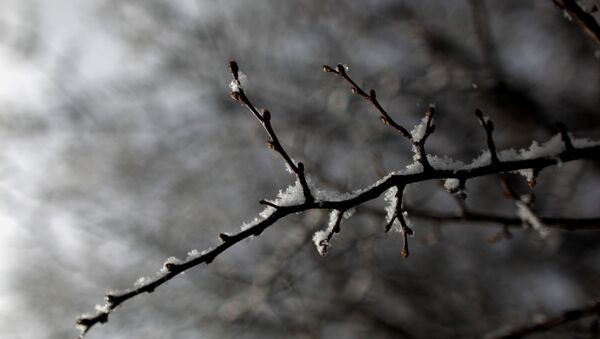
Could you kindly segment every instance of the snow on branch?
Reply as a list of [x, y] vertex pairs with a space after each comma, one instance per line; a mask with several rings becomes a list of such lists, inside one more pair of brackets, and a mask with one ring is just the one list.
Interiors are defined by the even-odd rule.
[[[425, 141], [434, 129], [432, 122], [434, 107], [430, 106], [422, 122], [410, 132], [395, 122], [379, 103], [373, 89], [367, 95], [347, 74], [347, 69], [339, 64], [335, 69], [324, 65], [323, 71], [336, 73], [352, 85], [352, 92], [363, 97], [378, 109], [384, 123], [390, 125], [415, 146], [415, 161], [402, 170], [390, 173], [366, 188], [343, 194], [331, 194], [315, 187], [305, 175], [303, 163], [294, 162], [279, 141], [271, 123], [271, 113], [266, 110], [259, 111], [244, 93], [247, 89], [237, 63], [232, 60], [229, 65], [233, 80], [231, 86], [231, 96], [249, 110], [263, 127], [271, 139], [266, 144], [279, 154], [297, 179], [295, 184], [280, 192], [275, 199], [259, 201], [267, 207], [251, 222], [243, 224], [241, 230], [235, 234], [222, 233], [218, 235], [219, 244], [203, 251], [191, 250], [185, 260], [169, 258], [154, 277], [144, 277], [136, 280], [132, 288], [121, 291], [113, 291], [106, 294], [104, 304], [97, 306], [94, 312], [80, 316], [77, 320], [81, 338], [96, 324], [107, 322], [111, 313], [120, 305], [130, 299], [144, 293], [151, 293], [157, 288], [185, 271], [204, 263], [209, 264], [217, 257], [241, 241], [258, 235], [281, 219], [293, 214], [316, 209], [331, 210], [330, 220], [326, 229], [316, 233], [313, 239], [320, 253], [326, 253], [333, 234], [339, 232], [342, 218], [350, 216], [355, 207], [384, 195], [388, 201], [386, 224], [386, 231], [390, 230], [395, 222], [399, 222], [404, 242], [401, 254], [405, 257], [409, 255], [407, 236], [413, 233], [402, 206], [402, 192], [407, 185], [430, 180], [446, 180], [446, 190], [464, 190], [466, 181], [472, 178], [535, 168], [537, 172], [546, 167], [581, 159], [600, 159], [600, 142], [573, 138], [566, 133], [566, 129], [543, 145], [535, 143], [528, 149], [519, 151], [511, 150], [497, 152], [491, 133], [493, 126], [489, 120], [477, 114], [487, 133], [488, 150], [467, 165], [449, 158], [426, 155], [424, 147]], [[521, 217], [530, 223], [534, 223], [532, 216], [522, 212]]]
[[527, 227], [530, 226], [543, 238], [547, 237], [549, 233], [549, 229], [533, 211], [531, 208], [534, 198], [532, 194], [525, 196], [519, 196], [510, 185], [505, 177], [501, 177], [504, 190], [507, 196], [513, 200], [517, 208], [517, 214], [521, 219], [523, 226]]

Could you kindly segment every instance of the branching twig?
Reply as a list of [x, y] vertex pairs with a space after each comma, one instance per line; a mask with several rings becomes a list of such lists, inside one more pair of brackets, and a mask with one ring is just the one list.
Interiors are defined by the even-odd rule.
[[326, 65], [323, 66], [323, 72], [334, 73], [345, 79], [351, 86], [352, 93], [362, 97], [369, 102], [379, 111], [381, 115], [380, 119], [384, 124], [389, 125], [398, 131], [405, 138], [412, 142], [412, 137], [409, 131], [397, 123], [387, 112], [381, 105], [377, 99], [375, 90], [372, 88], [368, 94], [348, 76], [346, 69], [342, 64], [338, 64], [335, 69], [330, 66]]
[[[366, 202], [377, 198], [392, 187], [403, 187], [412, 183], [449, 178], [459, 178], [464, 182], [469, 179], [494, 174], [532, 168], [540, 169], [560, 163], [583, 159], [600, 159], [600, 143], [584, 142], [583, 146], [571, 149], [566, 148], [546, 154], [528, 157], [524, 156], [496, 163], [481, 163], [449, 167], [425, 169], [414, 171], [392, 173], [370, 186], [339, 199], [334, 199], [317, 196], [313, 196], [305, 177], [302, 163], [295, 164], [280, 144], [270, 124], [270, 114], [267, 110], [261, 114], [250, 102], [241, 85], [237, 63], [233, 62], [229, 64], [234, 78], [231, 96], [246, 106], [261, 123], [271, 138], [272, 147], [279, 152], [301, 183], [305, 200], [297, 204], [280, 206], [263, 200], [268, 207], [258, 219], [235, 234], [221, 234], [221, 244], [202, 252], [192, 251], [184, 261], [168, 260], [157, 277], [153, 279], [143, 279], [137, 283], [136, 287], [122, 292], [111, 292], [106, 295], [104, 305], [99, 306], [95, 314], [81, 316], [77, 321], [82, 331], [81, 336], [85, 335], [95, 324], [107, 322], [110, 313], [125, 301], [143, 293], [151, 293], [157, 288], [181, 273], [203, 263], [209, 264], [218, 256], [241, 241], [258, 235], [284, 217], [312, 209], [338, 210], [340, 214]], [[409, 255], [405, 237], [409, 232], [408, 225], [402, 222], [401, 211], [395, 211], [402, 225], [405, 238], [405, 254]], [[425, 116], [425, 130], [432, 128], [431, 119]], [[402, 128], [397, 128], [404, 136], [412, 140], [413, 136]], [[381, 107], [375, 99], [374, 95], [369, 95], [370, 100], [377, 107]], [[393, 121], [382, 108], [378, 108], [389, 122]], [[353, 84], [361, 96], [364, 92]], [[343, 68], [338, 68], [337, 72], [344, 74]], [[348, 82], [354, 83], [347, 77]]]
[[231, 94], [232, 98], [242, 103], [247, 108], [248, 108], [264, 127], [271, 139], [267, 142], [268, 146], [279, 153], [283, 158], [289, 167], [296, 175], [302, 186], [304, 196], [306, 201], [310, 202], [314, 201], [314, 198], [307, 183], [304, 171], [304, 166], [302, 162], [294, 163], [279, 141], [276, 134], [273, 129], [271, 123], [271, 115], [268, 110], [264, 110], [262, 115], [258, 110], [250, 101], [246, 95], [239, 79], [239, 65], [234, 61], [230, 61], [229, 65], [231, 73], [233, 77], [233, 85]]
[[[523, 222], [521, 218], [517, 217], [511, 217], [497, 214], [468, 211], [461, 212], [461, 214], [438, 212], [407, 207], [407, 211], [416, 218], [430, 220], [442, 223], [450, 223], [455, 222], [466, 223], [477, 223], [478, 226], [482, 223], [494, 223], [500, 225], [506, 225], [512, 228], [521, 227]], [[570, 231], [577, 230], [600, 230], [600, 218], [568, 218], [538, 217], [547, 227], [557, 229]]]
[[328, 65], [323, 65], [323, 71], [327, 73], [333, 73], [341, 77], [351, 85], [351, 92], [363, 98], [370, 103], [379, 111], [381, 115], [380, 119], [384, 124], [389, 125], [395, 129], [404, 137], [412, 143], [415, 155], [415, 159], [419, 161], [423, 167], [424, 171], [428, 171], [432, 169], [426, 156], [425, 147], [425, 143], [427, 139], [435, 130], [435, 126], [432, 124], [434, 111], [434, 105], [429, 105], [422, 122], [418, 125], [410, 132], [395, 121], [381, 105], [377, 99], [375, 90], [371, 89], [368, 94], [349, 76], [344, 65], [339, 64], [334, 68]]
[[512, 339], [523, 338], [533, 334], [547, 331], [561, 325], [589, 316], [596, 314], [596, 315], [600, 315], [600, 301], [595, 303], [578, 309], [569, 310], [555, 317], [549, 317], [537, 323], [514, 329], [507, 333], [502, 335], [492, 337], [489, 339]]

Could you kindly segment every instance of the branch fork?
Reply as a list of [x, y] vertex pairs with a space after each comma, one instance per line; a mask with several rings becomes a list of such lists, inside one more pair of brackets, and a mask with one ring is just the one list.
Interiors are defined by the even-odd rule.
[[[330, 223], [322, 238], [317, 238], [319, 244], [326, 251], [333, 234], [340, 231], [341, 220], [348, 211], [355, 207], [379, 197], [391, 188], [397, 188], [396, 197], [392, 219], [386, 226], [386, 232], [390, 229], [395, 219], [400, 221], [403, 240], [402, 256], [409, 256], [408, 237], [413, 233], [402, 211], [402, 194], [406, 185], [419, 182], [452, 178], [458, 178], [463, 185], [469, 179], [488, 175], [534, 168], [538, 170], [564, 162], [582, 159], [600, 159], [600, 143], [590, 142], [580, 143], [578, 148], [570, 147], [578, 140], [572, 140], [564, 128], [561, 134], [566, 150], [559, 153], [550, 155], [499, 161], [492, 138], [493, 125], [481, 113], [477, 114], [488, 135], [488, 147], [494, 159], [490, 165], [481, 164], [477, 166], [462, 166], [452, 169], [432, 169], [408, 174], [392, 174], [365, 189], [357, 191], [342, 199], [315, 199], [307, 183], [304, 171], [304, 166], [301, 162], [295, 163], [289, 156], [279, 141], [271, 125], [271, 113], [267, 111], [259, 111], [248, 98], [240, 81], [240, 73], [237, 63], [232, 61], [229, 65], [233, 80], [231, 96], [249, 110], [262, 125], [271, 139], [269, 144], [278, 152], [296, 176], [302, 188], [304, 201], [293, 205], [280, 206], [274, 203], [264, 200], [259, 201], [270, 208], [252, 223], [243, 226], [242, 230], [234, 234], [220, 233], [221, 243], [203, 252], [191, 251], [185, 261], [167, 260], [159, 275], [152, 279], [144, 280], [133, 288], [122, 292], [111, 292], [106, 295], [105, 304], [99, 307], [93, 315], [82, 315], [77, 321], [83, 337], [95, 324], [107, 322], [110, 313], [122, 303], [143, 293], [151, 293], [157, 288], [183, 272], [204, 263], [209, 264], [218, 256], [241, 241], [258, 235], [284, 217], [314, 209], [331, 210]], [[325, 65], [322, 70], [337, 74], [353, 85], [355, 94], [362, 96], [377, 108], [388, 124], [396, 129], [408, 140], [424, 144], [426, 139], [433, 131], [432, 117], [434, 109], [430, 109], [425, 118], [425, 132], [420, 140], [395, 122], [379, 104], [374, 89], [368, 94], [353, 82], [342, 65], [338, 65], [335, 69]], [[420, 150], [421, 158], [426, 160], [425, 152]], [[466, 217], [477, 217], [472, 213], [467, 213]]]

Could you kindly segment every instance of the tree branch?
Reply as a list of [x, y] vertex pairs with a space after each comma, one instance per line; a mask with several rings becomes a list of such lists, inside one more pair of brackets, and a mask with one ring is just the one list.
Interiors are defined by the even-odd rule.
[[242, 105], [249, 109], [262, 125], [267, 132], [271, 139], [267, 143], [268, 146], [279, 153], [283, 158], [288, 166], [296, 175], [302, 186], [304, 196], [306, 201], [311, 202], [315, 200], [311, 193], [304, 174], [304, 166], [302, 162], [295, 163], [287, 153], [279, 141], [276, 134], [273, 129], [271, 123], [271, 113], [267, 110], [263, 110], [262, 115], [258, 110], [250, 101], [246, 95], [240, 80], [239, 79], [239, 67], [236, 61], [230, 61], [229, 66], [233, 78], [231, 86], [232, 91], [230, 96], [235, 100], [241, 102]]
[[[155, 279], [141, 279], [134, 288], [121, 292], [111, 292], [106, 295], [104, 305], [98, 306], [95, 314], [82, 315], [76, 322], [80, 326], [82, 338], [95, 324], [107, 322], [109, 316], [120, 304], [142, 293], [151, 293], [157, 288], [181, 273], [203, 263], [209, 264], [217, 257], [228, 249], [241, 241], [258, 235], [281, 219], [289, 215], [314, 209], [336, 210], [340, 214], [366, 202], [377, 198], [392, 187], [404, 187], [409, 184], [431, 180], [437, 180], [447, 178], [459, 178], [463, 183], [472, 178], [530, 168], [540, 169], [560, 163], [583, 159], [600, 159], [600, 143], [583, 140], [571, 140], [575, 147], [571, 149], [564, 147], [534, 156], [522, 154], [511, 157], [511, 159], [495, 163], [477, 162], [465, 165], [434, 164], [429, 169], [411, 164], [405, 170], [391, 173], [370, 186], [351, 193], [341, 198], [332, 198], [317, 189], [314, 197], [305, 177], [302, 163], [295, 164], [284, 150], [270, 124], [270, 113], [266, 110], [261, 114], [250, 101], [243, 90], [237, 63], [231, 61], [230, 68], [233, 77], [232, 86], [232, 97], [250, 110], [263, 126], [271, 138], [273, 149], [279, 153], [300, 181], [305, 199], [300, 203], [289, 205], [278, 205], [264, 201], [268, 206], [253, 223], [244, 226], [240, 232], [233, 234], [220, 234], [221, 244], [201, 252], [195, 251], [190, 252], [185, 260], [168, 259]], [[403, 254], [408, 255], [406, 236], [409, 232], [408, 226], [403, 222], [402, 227], [405, 243]], [[430, 115], [424, 118], [425, 137], [432, 126]], [[413, 142], [413, 135], [402, 128], [396, 128]], [[360, 96], [365, 93], [348, 78], [344, 77], [354, 85]], [[339, 219], [334, 219], [333, 230], [339, 230]], [[370, 100], [377, 107], [381, 107], [375, 99], [374, 95], [369, 95]], [[396, 216], [402, 224], [401, 211], [396, 207]], [[378, 108], [385, 118], [392, 121], [382, 108]], [[337, 74], [346, 74], [339, 66]]]
[[566, 311], [560, 315], [553, 317], [548, 317], [540, 322], [522, 327], [514, 329], [507, 333], [502, 335], [492, 337], [489, 339], [512, 339], [523, 338], [530, 335], [547, 331], [564, 324], [581, 319], [582, 318], [593, 315], [600, 315], [600, 300], [599, 302], [580, 308]]
[[578, 5], [577, 1], [573, 0], [553, 0], [554, 4], [565, 13], [566, 16], [571, 19], [579, 26], [582, 31], [586, 34], [600, 47], [600, 26], [593, 16]]
[[[517, 228], [522, 226], [522, 219], [517, 217], [511, 217], [497, 214], [468, 211], [457, 214], [418, 209], [407, 207], [409, 214], [417, 218], [435, 221], [442, 223], [452, 222], [471, 223], [495, 223], [501, 225], [505, 225], [512, 228]], [[600, 218], [576, 218], [540, 217], [540, 219], [547, 227], [551, 228], [571, 231], [578, 230], [600, 230]]]
[[369, 102], [379, 111], [381, 115], [380, 119], [384, 124], [389, 125], [398, 131], [405, 138], [412, 142], [412, 136], [409, 131], [397, 123], [380, 104], [377, 99], [375, 90], [372, 88], [368, 94], [358, 85], [351, 79], [347, 73], [346, 68], [342, 64], [338, 64], [335, 69], [330, 66], [326, 65], [323, 66], [323, 71], [327, 73], [333, 73], [339, 75], [350, 84], [352, 93], [363, 98]]

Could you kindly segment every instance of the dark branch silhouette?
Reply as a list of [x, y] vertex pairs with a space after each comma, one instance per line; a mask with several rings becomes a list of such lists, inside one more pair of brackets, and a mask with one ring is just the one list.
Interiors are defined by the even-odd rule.
[[564, 11], [565, 15], [570, 19], [574, 21], [586, 35], [588, 35], [600, 48], [600, 26], [591, 14], [587, 12], [574, 0], [553, 0], [554, 4], [560, 9]]
[[[393, 215], [385, 229], [390, 230], [395, 219], [399, 222], [404, 241], [402, 255], [406, 257], [409, 253], [407, 236], [412, 232], [403, 217], [402, 194], [404, 187], [410, 184], [431, 180], [450, 179], [458, 180], [460, 187], [464, 188], [464, 183], [472, 178], [521, 170], [534, 169], [539, 172], [543, 168], [566, 162], [583, 159], [600, 159], [600, 143], [573, 139], [565, 132], [556, 136], [563, 142], [559, 145], [551, 144], [545, 152], [515, 154], [509, 151], [498, 153], [492, 136], [493, 124], [478, 110], [477, 115], [485, 129], [490, 157], [477, 159], [471, 164], [444, 162], [427, 155], [424, 148], [427, 137], [435, 130], [432, 123], [433, 107], [429, 108], [422, 122], [410, 132], [405, 128], [395, 122], [377, 100], [373, 89], [368, 95], [348, 76], [343, 66], [339, 65], [334, 69], [324, 65], [324, 71], [337, 73], [351, 84], [353, 93], [361, 96], [373, 104], [382, 115], [382, 120], [393, 127], [413, 144], [414, 162], [401, 171], [391, 173], [370, 186], [343, 196], [332, 196], [313, 187], [305, 175], [304, 167], [301, 162], [295, 163], [284, 149], [271, 125], [271, 114], [268, 110], [259, 111], [251, 102], [247, 96], [240, 77], [241, 72], [237, 63], [233, 61], [229, 65], [233, 79], [231, 97], [250, 110], [263, 126], [270, 138], [267, 145], [280, 154], [290, 169], [296, 176], [301, 188], [302, 201], [288, 205], [285, 201], [260, 201], [267, 207], [253, 223], [244, 226], [240, 232], [233, 234], [219, 234], [221, 243], [214, 247], [201, 252], [191, 252], [185, 260], [168, 259], [158, 276], [153, 279], [144, 280], [134, 288], [121, 292], [111, 292], [105, 296], [105, 304], [99, 307], [94, 315], [82, 315], [76, 322], [81, 328], [81, 338], [96, 324], [107, 322], [111, 313], [122, 303], [142, 293], [151, 293], [157, 288], [181, 273], [203, 263], [209, 264], [217, 257], [228, 249], [241, 241], [258, 235], [281, 219], [289, 215], [314, 209], [331, 210], [333, 216], [331, 229], [326, 234], [324, 245], [328, 246], [333, 234], [340, 231], [340, 223], [344, 213], [364, 203], [377, 198], [392, 188], [397, 189]], [[575, 223], [570, 223], [572, 229], [598, 229]], [[479, 215], [466, 213], [463, 217], [475, 218]]]

